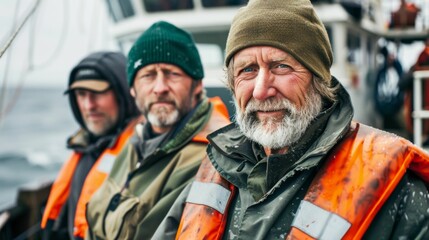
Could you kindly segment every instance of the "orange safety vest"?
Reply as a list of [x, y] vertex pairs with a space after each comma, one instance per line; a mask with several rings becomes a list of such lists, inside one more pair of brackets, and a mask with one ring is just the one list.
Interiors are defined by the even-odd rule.
[[[136, 119], [129, 123], [126, 129], [121, 133], [113, 146], [104, 150], [98, 158], [89, 172], [83, 185], [79, 199], [77, 204], [74, 222], [74, 236], [83, 238], [88, 227], [85, 216], [86, 209], [86, 205], [95, 191], [99, 188], [106, 178], [109, 173], [115, 158], [118, 155], [133, 133], [135, 125], [138, 123], [139, 119]], [[46, 227], [48, 220], [56, 220], [58, 217], [64, 204], [67, 200], [69, 195], [72, 178], [76, 167], [82, 156], [80, 153], [74, 152], [62, 168], [57, 178], [53, 184], [45, 209], [41, 223], [42, 230]]]
[[[322, 222], [322, 229], [331, 226], [330, 230], [337, 231], [341, 235], [328, 235], [326, 239], [360, 239], [364, 234], [378, 212], [409, 168], [425, 182], [429, 182], [429, 155], [422, 150], [415, 147], [406, 140], [358, 123], [353, 123], [346, 138], [332, 150], [325, 164], [315, 177], [299, 208], [309, 206], [311, 210], [299, 209], [287, 239], [316, 239], [321, 237], [322, 231], [315, 236], [312, 228], [318, 222]], [[210, 197], [205, 198], [206, 190], [197, 197], [206, 199], [195, 201], [188, 196], [177, 233], [176, 239], [222, 239], [226, 223], [229, 204], [234, 197], [235, 187], [220, 176], [209, 160], [205, 159], [200, 167], [190, 191], [190, 196], [196, 182], [200, 189], [210, 189]], [[314, 215], [313, 208], [317, 211], [323, 211], [331, 222], [316, 219], [304, 222]], [[338, 231], [337, 227], [339, 222], [343, 223], [345, 227]], [[219, 199], [218, 194], [224, 195]], [[299, 221], [295, 222], [300, 215]]]

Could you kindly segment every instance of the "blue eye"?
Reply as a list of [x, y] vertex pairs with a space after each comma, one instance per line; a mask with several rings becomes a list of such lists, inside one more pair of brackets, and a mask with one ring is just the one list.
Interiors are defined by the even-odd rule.
[[254, 69], [251, 67], [245, 67], [247, 68], [243, 68], [242, 72], [252, 72]]
[[272, 73], [281, 75], [290, 73], [292, 70], [292, 69], [289, 65], [280, 63], [275, 65], [271, 68], [271, 71]]
[[289, 66], [285, 64], [279, 64], [275, 67], [278, 68], [288, 68]]

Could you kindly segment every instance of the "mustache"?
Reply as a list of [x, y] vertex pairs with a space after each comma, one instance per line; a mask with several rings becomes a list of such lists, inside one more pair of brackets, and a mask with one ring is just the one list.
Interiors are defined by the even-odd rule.
[[174, 104], [172, 105], [176, 106], [176, 103], [173, 98], [172, 98], [168, 96], [159, 96], [154, 98], [149, 101], [148, 100], [147, 107], [148, 108], [152, 107], [153, 104], [160, 102], [164, 102]]
[[263, 101], [260, 101], [252, 98], [248, 102], [244, 112], [246, 114], [251, 114], [257, 111], [262, 111], [266, 112], [275, 111], [279, 111], [284, 110], [289, 113], [293, 113], [296, 112], [296, 106], [288, 100], [286, 99], [278, 99], [270, 98]]
[[101, 112], [97, 110], [91, 110], [85, 113], [83, 113], [80, 115], [87, 117], [91, 116], [89, 115], [95, 115], [93, 114], [99, 115], [103, 115], [106, 113], [102, 112]]

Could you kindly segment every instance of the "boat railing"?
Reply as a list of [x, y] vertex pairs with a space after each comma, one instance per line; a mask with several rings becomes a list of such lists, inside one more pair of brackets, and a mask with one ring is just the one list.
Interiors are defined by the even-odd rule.
[[32, 185], [25, 185], [19, 189], [17, 199], [15, 205], [1, 211], [0, 214], [0, 239], [15, 239], [13, 240], [28, 239], [33, 240], [42, 239], [42, 236], [40, 226], [40, 222], [43, 212], [52, 184], [52, 182], [45, 182], [43, 183], [39, 183]]
[[422, 148], [423, 142], [423, 119], [429, 119], [429, 110], [423, 109], [423, 94], [429, 94], [422, 91], [423, 87], [423, 81], [429, 80], [429, 70], [420, 70], [413, 73], [414, 80], [413, 87], [413, 111], [412, 115], [413, 119], [413, 127], [414, 137], [413, 135], [414, 144]]

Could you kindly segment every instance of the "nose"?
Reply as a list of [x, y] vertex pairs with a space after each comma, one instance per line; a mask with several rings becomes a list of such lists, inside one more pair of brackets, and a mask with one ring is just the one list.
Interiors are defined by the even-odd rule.
[[253, 91], [253, 97], [258, 100], [264, 100], [271, 97], [275, 96], [276, 92], [276, 90], [273, 86], [274, 80], [274, 76], [269, 70], [261, 68], [258, 72], [258, 74], [255, 80], [255, 83]]
[[83, 106], [84, 104], [85, 109], [90, 110], [91, 110], [95, 109], [97, 104], [96, 103], [96, 97], [94, 93], [90, 93], [85, 96], [83, 102], [84, 102]]
[[156, 76], [154, 90], [153, 88], [154, 93], [159, 95], [164, 93], [168, 91], [169, 87], [168, 88], [167, 80], [165, 74], [161, 71], [157, 71], [157, 75]]

